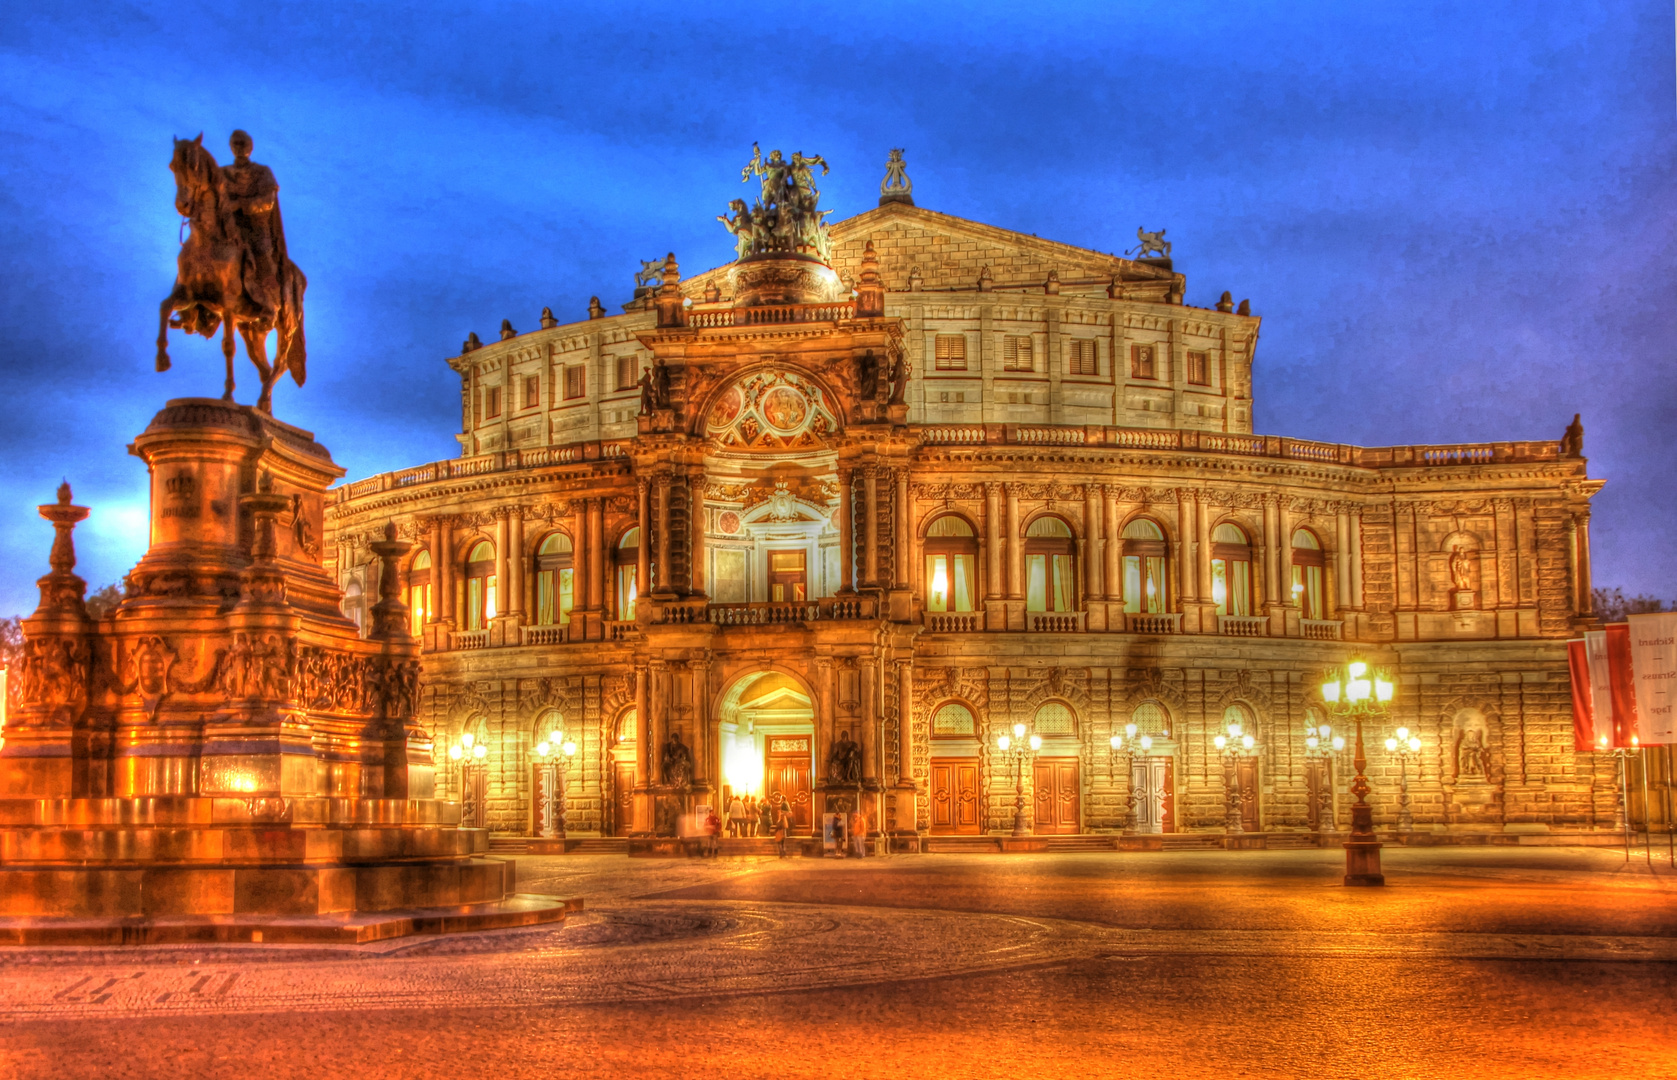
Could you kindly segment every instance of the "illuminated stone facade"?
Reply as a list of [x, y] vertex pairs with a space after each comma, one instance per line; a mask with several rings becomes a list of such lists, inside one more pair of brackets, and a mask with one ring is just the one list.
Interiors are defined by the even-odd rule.
[[[330, 510], [329, 558], [350, 599], [378, 594], [370, 547], [390, 522], [421, 551], [404, 571], [425, 653], [421, 716], [435, 736], [442, 787], [498, 832], [540, 831], [540, 773], [555, 730], [577, 746], [564, 771], [571, 836], [668, 833], [677, 814], [737, 791], [793, 793], [800, 817], [857, 804], [883, 831], [928, 836], [1013, 832], [1017, 786], [1033, 834], [1224, 831], [1232, 816], [1268, 835], [1345, 827], [1347, 755], [1331, 768], [1304, 741], [1321, 717], [1314, 687], [1323, 668], [1358, 654], [1397, 673], [1396, 725], [1418, 730], [1424, 747], [1406, 769], [1416, 833], [1587, 831], [1612, 824], [1610, 767], [1572, 750], [1564, 639], [1587, 616], [1589, 481], [1582, 456], [1557, 441], [1366, 448], [1252, 434], [1251, 368], [1260, 320], [1227, 298], [1213, 310], [1183, 305], [1184, 280], [1165, 259], [1124, 259], [954, 218], [887, 196], [877, 208], [830, 226], [830, 258], [752, 255], [683, 281], [673, 257], [619, 314], [544, 326], [461, 352], [462, 457], [344, 484]], [[1395, 824], [1399, 769], [1369, 733], [1377, 822]], [[1029, 763], [1003, 757], [996, 738], [1021, 722], [1044, 739]], [[1256, 738], [1251, 755], [1225, 763], [1211, 742], [1233, 720]], [[1130, 759], [1110, 747], [1131, 721], [1153, 744]]]

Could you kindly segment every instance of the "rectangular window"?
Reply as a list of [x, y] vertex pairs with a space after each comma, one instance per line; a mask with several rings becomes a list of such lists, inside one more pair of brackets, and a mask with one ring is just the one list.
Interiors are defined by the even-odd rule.
[[1188, 384], [1210, 386], [1209, 354], [1205, 352], [1190, 351], [1186, 354], [1187, 364], [1187, 380]]
[[573, 583], [573, 570], [569, 568], [541, 570], [537, 576], [537, 624], [542, 625], [569, 625], [574, 600]]
[[430, 616], [431, 610], [431, 585], [427, 583], [411, 587], [409, 601], [411, 617], [411, 634], [417, 638], [423, 635], [424, 627]]
[[1131, 613], [1161, 613], [1165, 611], [1164, 558], [1160, 556], [1145, 556], [1125, 555], [1123, 561], [1124, 611]]
[[619, 621], [633, 621], [635, 617], [637, 593], [636, 580], [637, 569], [634, 564], [618, 566], [616, 608]]
[[1034, 371], [1034, 365], [1032, 349], [1032, 339], [1028, 336], [1005, 335], [1003, 339], [1003, 371]]
[[935, 336], [934, 349], [934, 370], [966, 370], [967, 365], [964, 335], [948, 335], [940, 334]]
[[969, 612], [973, 610], [974, 556], [969, 553], [933, 553], [926, 555], [926, 586], [927, 590], [926, 609], [933, 612]]
[[1217, 614], [1231, 616], [1250, 616], [1250, 562], [1246, 560], [1215, 558], [1211, 562], [1212, 576], [1212, 598], [1216, 606]]
[[1323, 587], [1323, 567], [1295, 563], [1292, 567], [1292, 591], [1294, 602], [1301, 607], [1301, 614], [1304, 619], [1319, 620], [1324, 618]]
[[539, 388], [541, 383], [538, 375], [525, 377], [523, 407], [527, 409], [537, 407], [540, 400]]
[[1156, 347], [1152, 345], [1131, 345], [1131, 377], [1138, 379], [1153, 379], [1157, 377], [1155, 363]]
[[485, 391], [485, 402], [484, 415], [486, 419], [499, 417], [501, 410], [501, 387], [488, 387]]
[[486, 628], [488, 621], [496, 617], [496, 576], [469, 578], [467, 584], [467, 630], [481, 630]]
[[1073, 593], [1074, 583], [1073, 556], [1066, 554], [1031, 553], [1026, 556], [1027, 611], [1067, 612], [1074, 609]]
[[615, 363], [616, 380], [615, 384], [616, 390], [625, 390], [634, 388], [637, 384], [638, 378], [636, 370], [636, 361], [633, 355], [617, 357]]
[[1079, 375], [1098, 375], [1097, 349], [1095, 339], [1075, 339], [1070, 342], [1070, 350], [1068, 366], [1068, 374]]
[[569, 399], [580, 398], [586, 395], [586, 367], [582, 365], [571, 365], [564, 368], [564, 398]]

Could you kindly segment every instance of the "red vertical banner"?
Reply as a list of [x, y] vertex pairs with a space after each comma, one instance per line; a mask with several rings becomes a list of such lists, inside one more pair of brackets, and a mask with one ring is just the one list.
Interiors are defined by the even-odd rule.
[[1574, 746], [1575, 752], [1590, 752], [1600, 749], [1595, 740], [1595, 714], [1591, 698], [1588, 659], [1583, 638], [1567, 641], [1573, 720]]
[[1605, 625], [1611, 700], [1613, 712], [1614, 747], [1628, 748], [1640, 745], [1639, 726], [1636, 704], [1635, 681], [1629, 627], [1625, 622]]

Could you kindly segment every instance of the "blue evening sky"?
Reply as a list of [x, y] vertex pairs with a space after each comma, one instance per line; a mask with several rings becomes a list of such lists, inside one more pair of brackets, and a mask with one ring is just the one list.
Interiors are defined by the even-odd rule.
[[[94, 516], [79, 532], [80, 570], [94, 587], [120, 578], [145, 546], [145, 470], [124, 448], [167, 397], [219, 394], [218, 346], [173, 334], [171, 373], [151, 370], [158, 304], [172, 285], [177, 243], [169, 137], [199, 133], [224, 163], [229, 130], [244, 126], [279, 179], [290, 252], [308, 276], [309, 385], [279, 387], [277, 415], [317, 432], [353, 477], [454, 455], [459, 381], [444, 363], [470, 329], [491, 340], [503, 316], [529, 330], [543, 306], [580, 318], [592, 293], [616, 310], [639, 263], [673, 249], [689, 273], [727, 261], [731, 239], [713, 219], [735, 195], [752, 142], [826, 155], [825, 203], [841, 218], [874, 206], [887, 149], [904, 146], [920, 206], [1110, 252], [1130, 246], [1137, 225], [1166, 228], [1192, 304], [1209, 305], [1227, 288], [1264, 317], [1254, 392], [1259, 431], [1373, 445], [1557, 438], [1575, 411], [1584, 413], [1591, 474], [1609, 479], [1593, 517], [1597, 583], [1673, 597], [1677, 388], [1673, 207], [1677, 106], [1670, 3], [1068, 3], [920, 5], [471, 5], [34, 2], [0, 21], [0, 615], [32, 609], [51, 534], [33, 511], [66, 476]], [[254, 373], [240, 356], [241, 400], [253, 400]]]

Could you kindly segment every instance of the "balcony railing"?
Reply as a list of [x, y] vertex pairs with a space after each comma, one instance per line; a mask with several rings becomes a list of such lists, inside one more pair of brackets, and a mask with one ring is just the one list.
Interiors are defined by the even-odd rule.
[[934, 633], [966, 633], [977, 632], [982, 629], [982, 612], [924, 612], [923, 623], [927, 632]]
[[451, 632], [449, 636], [451, 648], [458, 650], [482, 649], [488, 645], [489, 631], [485, 629]]
[[1269, 618], [1261, 616], [1237, 616], [1219, 615], [1217, 619], [1218, 631], [1223, 636], [1246, 637], [1263, 637], [1268, 635]]
[[1126, 616], [1127, 627], [1131, 633], [1157, 635], [1180, 633], [1181, 613], [1131, 613]]
[[1026, 629], [1031, 632], [1046, 633], [1083, 633], [1086, 628], [1086, 612], [1026, 612]]
[[1343, 622], [1338, 620], [1320, 620], [1300, 619], [1302, 637], [1309, 640], [1330, 641], [1341, 641], [1343, 630]]
[[569, 640], [570, 625], [537, 625], [535, 626], [525, 626], [521, 628], [521, 640], [524, 645], [546, 645], [563, 644]]
[[871, 598], [852, 597], [840, 598], [834, 597], [794, 603], [762, 603], [710, 604], [705, 607], [705, 619], [718, 626], [752, 626], [792, 624], [816, 621], [836, 621], [876, 618], [876, 604]]

